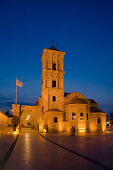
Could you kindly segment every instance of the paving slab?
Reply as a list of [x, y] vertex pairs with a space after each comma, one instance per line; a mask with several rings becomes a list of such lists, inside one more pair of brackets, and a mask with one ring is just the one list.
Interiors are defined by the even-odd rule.
[[11, 133], [6, 133], [5, 131], [5, 133], [2, 131], [0, 131], [0, 161], [2, 159], [9, 149], [13, 142], [14, 142], [17, 135], [15, 135]]
[[69, 136], [61, 134], [43, 134], [44, 136], [53, 141], [74, 151], [93, 160], [96, 161], [100, 162], [100, 163], [105, 165], [111, 167], [112, 170], [113, 168], [113, 133], [109, 133], [111, 134], [103, 135], [85, 136]]
[[69, 170], [73, 170], [75, 169], [80, 170], [84, 169], [91, 170], [95, 169], [99, 170], [103, 169], [96, 165], [91, 163], [90, 162], [79, 157], [65, 150], [46, 140], [36, 133], [22, 133], [24, 134], [20, 134], [18, 140], [12, 153], [6, 165], [5, 170], [50, 170], [55, 170], [59, 169], [64, 170], [62, 169]]

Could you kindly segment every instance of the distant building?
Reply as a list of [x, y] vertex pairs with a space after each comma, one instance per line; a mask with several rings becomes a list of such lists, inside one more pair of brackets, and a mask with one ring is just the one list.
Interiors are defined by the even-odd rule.
[[113, 121], [113, 113], [110, 113], [110, 117]]
[[113, 128], [113, 113], [110, 113], [110, 118], [108, 118], [106, 123], [107, 127]]
[[35, 106], [27, 106], [21, 105], [23, 106], [13, 104], [12, 106], [13, 108], [14, 124], [17, 125], [19, 121], [19, 116], [20, 118], [20, 126], [23, 127], [31, 127], [36, 129], [40, 131], [41, 132], [45, 131], [52, 132], [65, 132], [69, 133], [70, 129], [74, 128], [76, 134], [77, 133], [81, 133], [86, 132], [84, 133], [97, 132], [105, 132], [106, 130], [106, 113], [99, 109], [97, 103], [92, 99], [86, 99], [86, 97], [81, 94], [77, 92], [69, 93], [65, 93], [64, 90], [64, 58], [65, 52], [62, 52], [55, 48], [56, 47], [52, 47], [49, 49], [44, 49], [43, 52], [41, 60], [42, 60], [42, 88], [41, 95], [38, 100], [38, 101]]
[[0, 129], [7, 128], [9, 126], [11, 126], [11, 119], [13, 118], [6, 116], [1, 110], [0, 113]]

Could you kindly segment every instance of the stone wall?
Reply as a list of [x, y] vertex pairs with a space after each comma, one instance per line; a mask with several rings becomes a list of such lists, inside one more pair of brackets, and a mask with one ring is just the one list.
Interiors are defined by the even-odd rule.
[[62, 132], [63, 130], [63, 112], [59, 111], [51, 110], [52, 111], [48, 111], [43, 114], [45, 114], [44, 117], [44, 126], [48, 126], [48, 131], [51, 132]]
[[[89, 118], [89, 126], [90, 132], [105, 132], [106, 130], [106, 113], [99, 112], [101, 113], [97, 112], [98, 113], [94, 112], [96, 113], [92, 112], [94, 113], [90, 113]], [[99, 124], [98, 119], [100, 119], [100, 123]]]
[[3, 128], [7, 128], [9, 124], [9, 120], [7, 116], [2, 112], [0, 110], [0, 129]]
[[[73, 125], [75, 127], [75, 131], [78, 132], [84, 132], [82, 131], [86, 132], [86, 119], [87, 109], [88, 105], [84, 104], [68, 104], [68, 106], [67, 104], [65, 108], [66, 114], [66, 121], [69, 121], [68, 128], [69, 128], [68, 131], [72, 128]], [[72, 119], [72, 113], [75, 113], [76, 114], [75, 119]], [[80, 117], [80, 113], [83, 113], [83, 118], [81, 121]]]

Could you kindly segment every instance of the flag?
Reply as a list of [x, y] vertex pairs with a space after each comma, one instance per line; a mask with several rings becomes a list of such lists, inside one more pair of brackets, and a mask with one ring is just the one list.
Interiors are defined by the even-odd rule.
[[17, 79], [16, 80], [16, 85], [20, 87], [24, 86], [23, 85], [23, 83]]

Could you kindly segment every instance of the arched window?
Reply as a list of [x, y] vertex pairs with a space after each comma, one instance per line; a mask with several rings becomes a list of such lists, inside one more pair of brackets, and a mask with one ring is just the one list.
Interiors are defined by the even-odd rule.
[[56, 81], [52, 81], [52, 87], [56, 87]]
[[55, 102], [56, 101], [56, 97], [54, 95], [53, 97], [53, 101]]
[[52, 68], [54, 70], [56, 70], [56, 63], [53, 63]]

